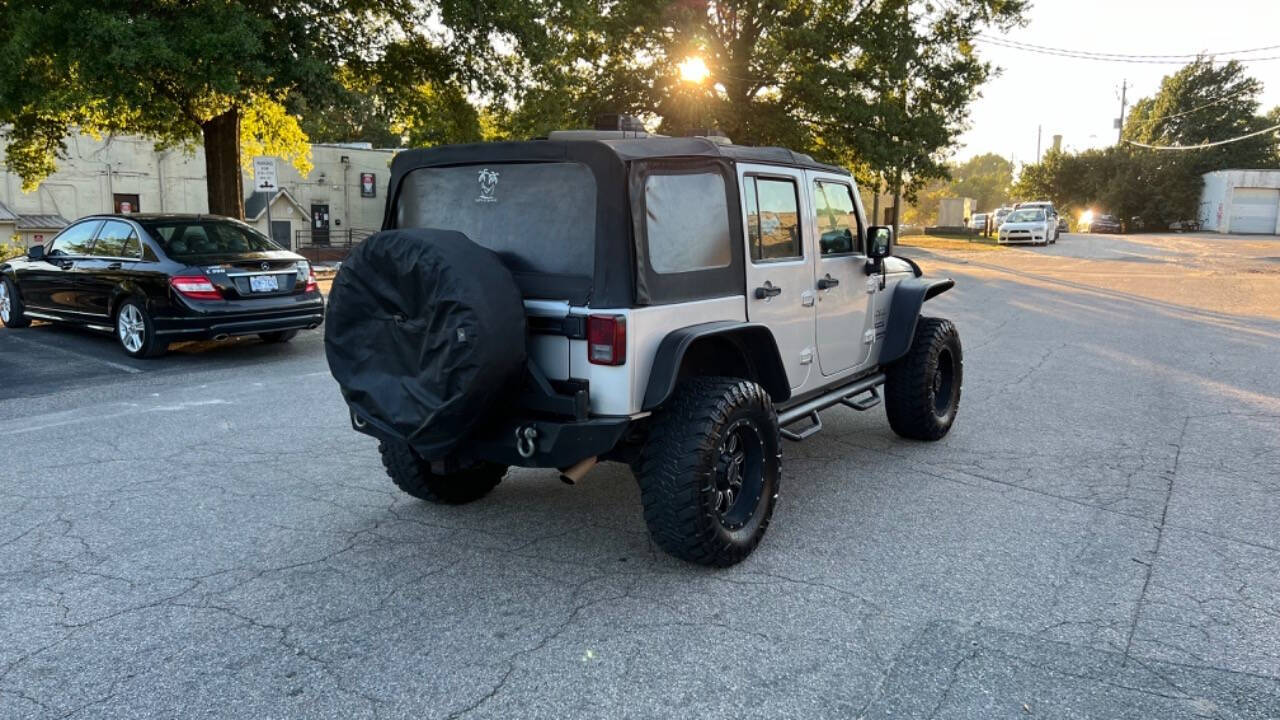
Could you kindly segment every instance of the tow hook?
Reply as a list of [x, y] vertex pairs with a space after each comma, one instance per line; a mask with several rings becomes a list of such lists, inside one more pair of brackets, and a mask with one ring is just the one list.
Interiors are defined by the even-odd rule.
[[572, 466], [560, 470], [560, 479], [566, 484], [573, 485], [580, 481], [598, 462], [597, 456], [592, 456], [578, 462]]
[[531, 425], [519, 427], [515, 430], [516, 441], [516, 448], [518, 453], [521, 457], [526, 459], [530, 458], [535, 454], [536, 448], [536, 441], [538, 433], [535, 427]]

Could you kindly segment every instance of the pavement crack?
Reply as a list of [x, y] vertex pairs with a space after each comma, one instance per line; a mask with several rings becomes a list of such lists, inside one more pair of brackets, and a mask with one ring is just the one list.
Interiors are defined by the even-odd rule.
[[1191, 419], [1189, 415], [1184, 417], [1179, 437], [1174, 445], [1176, 449], [1172, 465], [1165, 474], [1167, 484], [1162, 511], [1156, 528], [1157, 534], [1150, 562], [1145, 564], [1144, 581], [1136, 603], [1125, 647], [1123, 664], [1127, 665], [1130, 658], [1135, 635], [1140, 621], [1156, 563], [1159, 558], [1166, 526], [1167, 517], [1183, 447]]

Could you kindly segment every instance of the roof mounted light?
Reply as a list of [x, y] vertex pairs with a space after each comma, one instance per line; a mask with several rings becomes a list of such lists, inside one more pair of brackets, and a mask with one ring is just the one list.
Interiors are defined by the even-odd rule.
[[641, 121], [632, 115], [617, 113], [600, 114], [596, 118], [594, 129], [629, 132], [645, 133], [646, 129]]

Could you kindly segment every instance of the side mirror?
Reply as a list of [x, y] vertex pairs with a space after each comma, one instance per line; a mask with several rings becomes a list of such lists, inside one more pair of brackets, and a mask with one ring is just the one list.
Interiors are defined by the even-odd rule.
[[27, 249], [27, 256], [29, 260], [40, 260], [44, 258], [45, 254], [45, 250], [43, 245], [34, 245]]
[[892, 252], [893, 236], [892, 228], [887, 226], [870, 226], [867, 232], [867, 258], [877, 261], [889, 256]]

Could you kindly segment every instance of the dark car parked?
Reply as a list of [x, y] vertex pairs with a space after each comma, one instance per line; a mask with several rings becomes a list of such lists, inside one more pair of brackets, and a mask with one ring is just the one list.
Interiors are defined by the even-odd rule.
[[1122, 227], [1120, 222], [1115, 216], [1107, 214], [1099, 214], [1090, 221], [1087, 226], [1087, 231], [1091, 233], [1118, 233], [1122, 232]]
[[129, 356], [146, 357], [163, 354], [170, 342], [256, 334], [267, 342], [287, 342], [302, 328], [315, 328], [324, 320], [324, 301], [310, 266], [303, 257], [283, 249], [245, 223], [212, 215], [94, 215], [79, 220], [59, 233], [47, 246], [32, 246], [26, 255], [0, 264], [0, 321], [12, 329], [28, 326], [32, 318], [70, 323], [113, 333]]

